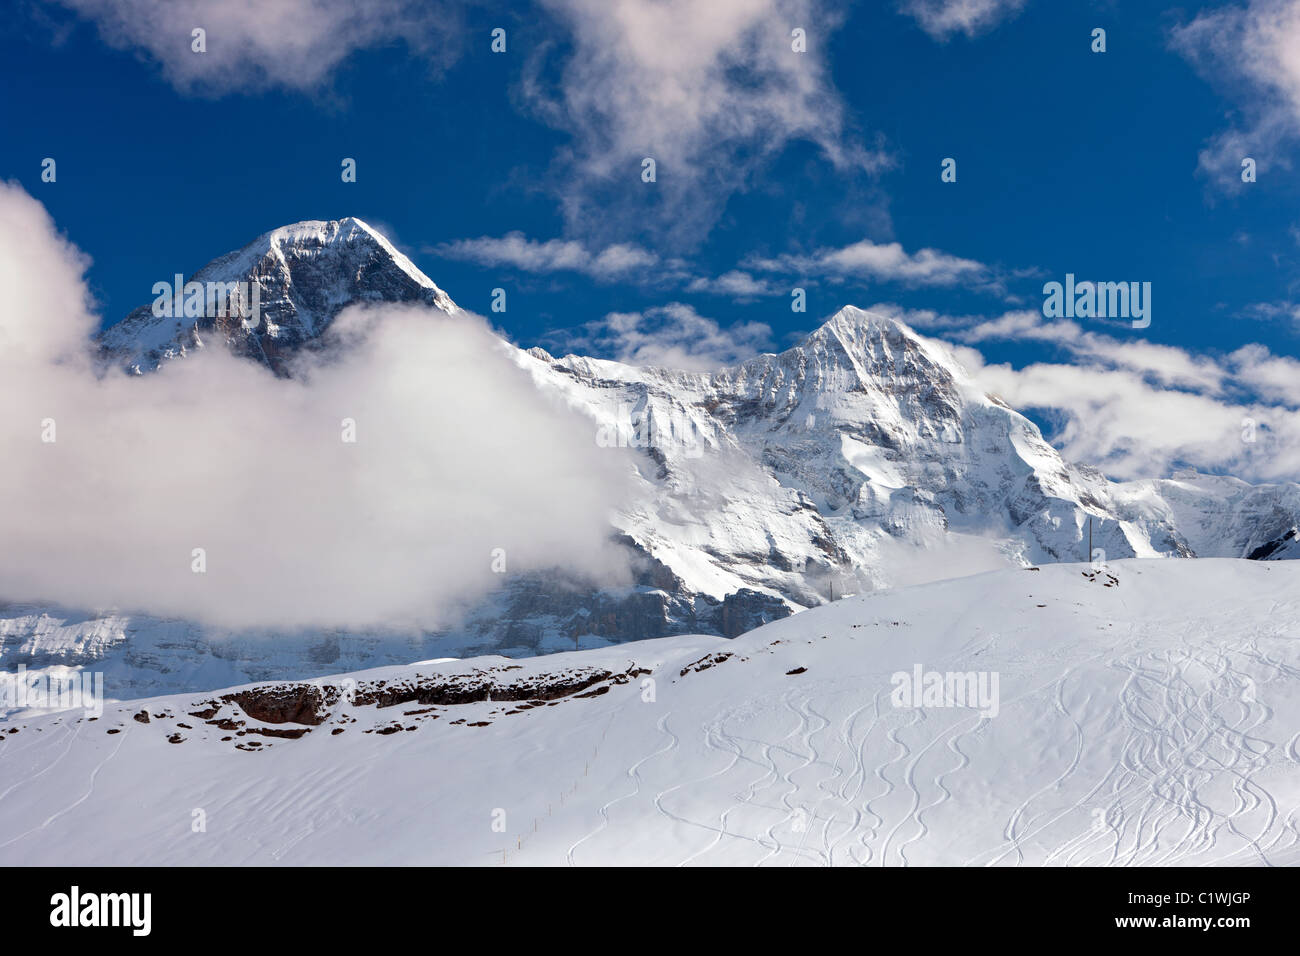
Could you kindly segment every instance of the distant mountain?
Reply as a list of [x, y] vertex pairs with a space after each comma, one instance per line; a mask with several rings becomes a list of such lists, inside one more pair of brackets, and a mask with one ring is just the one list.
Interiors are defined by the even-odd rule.
[[[635, 504], [613, 518], [610, 534], [629, 550], [638, 578], [631, 588], [595, 590], [539, 575], [513, 578], [454, 631], [414, 639], [377, 634], [214, 637], [195, 625], [126, 615], [82, 616], [27, 606], [0, 609], [0, 662], [7, 666], [95, 665], [114, 672], [115, 686], [137, 693], [173, 691], [474, 653], [521, 655], [682, 633], [736, 634], [849, 593], [982, 570], [993, 560], [1021, 564], [1089, 560], [1088, 541], [1108, 559], [1207, 556], [1270, 559], [1299, 557], [1300, 485], [1253, 486], [1235, 479], [1200, 476], [1118, 483], [1089, 467], [1065, 462], [1032, 422], [974, 384], [947, 347], [894, 320], [848, 306], [791, 349], [711, 372], [687, 372], [513, 348], [511, 355], [541, 389], [558, 390], [592, 423], [593, 442], [635, 449], [638, 489]], [[258, 284], [261, 321], [174, 319], [140, 308], [101, 336], [105, 357], [139, 374], [218, 341], [284, 375], [294, 351], [312, 346], [343, 307], [357, 301], [422, 302], [451, 315], [458, 311], [450, 298], [379, 234], [358, 219], [285, 226], [206, 266], [188, 281]]]
[[1178, 527], [1196, 556], [1244, 557], [1257, 560], [1300, 559], [1300, 544], [1296, 541], [1300, 518], [1300, 485], [1292, 483], [1253, 485], [1232, 477], [1203, 475], [1190, 472], [1172, 478], [1129, 482], [1120, 486], [1123, 495], [1144, 503], [1149, 510], [1160, 513], [1163, 520]]

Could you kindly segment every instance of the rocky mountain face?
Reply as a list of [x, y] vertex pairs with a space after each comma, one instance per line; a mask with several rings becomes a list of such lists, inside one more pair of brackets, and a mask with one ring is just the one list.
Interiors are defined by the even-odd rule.
[[[354, 302], [421, 302], [453, 315], [458, 309], [451, 299], [380, 234], [359, 219], [347, 218], [338, 221], [297, 223], [265, 234], [241, 249], [214, 260], [183, 282], [201, 289], [201, 302], [212, 292], [219, 309], [207, 309], [208, 315], [185, 315], [186, 295], [173, 289], [179, 301], [174, 304], [166, 293], [153, 303], [134, 309], [123, 321], [103, 332], [100, 343], [107, 360], [137, 372], [151, 371], [165, 360], [181, 357], [217, 337], [235, 352], [283, 373], [286, 358], [318, 338], [341, 309]], [[241, 307], [250, 317], [245, 321], [236, 311]], [[255, 294], [257, 309], [249, 307]]]
[[[541, 389], [556, 390], [591, 421], [593, 440], [600, 446], [633, 450], [638, 490], [634, 505], [612, 517], [611, 535], [631, 553], [637, 579], [631, 588], [596, 590], [540, 575], [511, 580], [452, 631], [419, 635], [327, 633], [305, 635], [213, 634], [193, 624], [122, 615], [79, 615], [31, 606], [0, 607], [0, 664], [35, 668], [95, 665], [124, 697], [304, 676], [435, 657], [490, 653], [522, 655], [681, 633], [737, 635], [776, 618], [856, 592], [1015, 564], [1089, 560], [1089, 543], [1107, 559], [1134, 557], [1299, 558], [1300, 485], [1252, 486], [1234, 479], [1200, 476], [1122, 483], [1064, 461], [1031, 421], [975, 386], [945, 346], [896, 321], [847, 307], [792, 349], [711, 372], [686, 372], [515, 349], [513, 357]], [[101, 336], [105, 358], [139, 374], [221, 339], [237, 352], [284, 375], [294, 351], [311, 347], [342, 308], [357, 301], [422, 302], [453, 315], [455, 303], [385, 239], [358, 219], [285, 226], [210, 264], [186, 282], [256, 283], [260, 298], [259, 321], [161, 317], [143, 306]]]

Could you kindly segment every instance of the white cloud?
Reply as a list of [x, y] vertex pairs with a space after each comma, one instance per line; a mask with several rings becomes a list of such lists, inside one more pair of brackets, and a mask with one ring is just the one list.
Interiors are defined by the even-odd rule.
[[635, 366], [652, 366], [688, 370], [707, 371], [748, 359], [771, 346], [771, 327], [759, 322], [738, 323], [724, 329], [716, 321], [700, 315], [690, 306], [678, 302], [634, 313], [609, 313], [602, 322], [589, 323], [579, 334], [568, 337], [565, 348], [611, 358]]
[[449, 259], [472, 262], [489, 267], [506, 267], [532, 273], [571, 271], [604, 281], [618, 279], [636, 278], [636, 274], [655, 267], [661, 262], [656, 254], [634, 244], [616, 243], [594, 252], [580, 241], [556, 239], [542, 241], [529, 239], [521, 232], [516, 231], [499, 238], [488, 237], [460, 240], [440, 245], [431, 250], [435, 254]]
[[[278, 87], [311, 92], [320, 88], [345, 58], [355, 51], [401, 41], [433, 61], [445, 63], [459, 46], [451, 41], [458, 30], [458, 4], [399, 0], [240, 0], [58, 0], [95, 24], [106, 42], [118, 48], [133, 49], [160, 65], [166, 79], [181, 91], [213, 93]], [[196, 27], [206, 31], [206, 53], [193, 52], [191, 34]]]
[[[433, 627], [453, 623], [459, 603], [482, 596], [502, 580], [491, 569], [492, 549], [503, 548], [510, 573], [558, 566], [594, 578], [620, 566], [608, 547], [609, 517], [623, 493], [621, 463], [596, 447], [592, 430], [540, 393], [482, 321], [409, 307], [347, 308], [335, 321], [326, 351], [304, 356], [294, 378], [284, 379], [213, 346], [143, 377], [95, 371], [89, 349], [100, 320], [85, 306], [84, 258], [58, 237], [44, 208], [16, 186], [0, 186], [0, 274], [7, 301], [0, 318], [0, 496], [0, 599], [48, 601], [84, 610], [118, 607], [238, 628]], [[207, 573], [191, 572], [193, 548], [206, 549]], [[356, 444], [341, 441], [344, 418], [356, 420]], [[53, 419], [56, 441], [43, 443], [44, 420]]]
[[[681, 239], [696, 239], [716, 218], [729, 196], [748, 185], [755, 170], [793, 141], [811, 141], [838, 169], [879, 169], [887, 162], [882, 154], [865, 149], [847, 137], [843, 105], [830, 80], [827, 57], [829, 37], [839, 19], [832, 8], [812, 0], [542, 0], [569, 29], [570, 54], [561, 67], [539, 55], [521, 85], [523, 98], [544, 120], [573, 137], [557, 172], [569, 225], [582, 234], [612, 225], [660, 228]], [[656, 160], [656, 183], [642, 182], [642, 160]], [[806, 30], [806, 53], [792, 50], [794, 29]]]
[[[1247, 479], [1295, 479], [1300, 472], [1300, 423], [1294, 410], [1258, 403], [1240, 403], [1154, 385], [1136, 371], [1075, 364], [1038, 363], [1016, 370], [1005, 364], [974, 369], [975, 378], [983, 387], [1018, 408], [1052, 411], [1063, 423], [1051, 438], [1070, 460], [1092, 464], [1119, 478], [1157, 477], [1187, 465], [1208, 471], [1224, 470]], [[1255, 444], [1242, 441], [1248, 419], [1260, 425]]]
[[1194, 20], [1173, 30], [1172, 45], [1199, 67], [1214, 83], [1224, 85], [1239, 103], [1243, 121], [1213, 137], [1200, 154], [1200, 168], [1217, 184], [1234, 191], [1241, 188], [1242, 159], [1249, 157], [1256, 159], [1260, 176], [1275, 168], [1291, 168], [1288, 144], [1300, 136], [1300, 0], [1251, 0], [1247, 7], [1229, 6], [1198, 15]]
[[1250, 388], [1264, 399], [1294, 408], [1300, 408], [1300, 361], [1290, 357], [1273, 355], [1264, 345], [1251, 344], [1240, 348], [1229, 355], [1227, 360], [1236, 378], [1244, 383], [1248, 383]]
[[982, 342], [997, 340], [1035, 341], [1059, 346], [1067, 351], [1076, 363], [1100, 364], [1110, 368], [1127, 368], [1165, 386], [1200, 390], [1212, 393], [1220, 392], [1229, 373], [1210, 359], [1193, 355], [1182, 349], [1137, 338], [1121, 339], [1084, 329], [1075, 321], [1059, 319], [1047, 320], [1040, 311], [1025, 310], [1009, 313], [955, 332], [954, 337], [965, 344], [976, 345]]
[[990, 571], [1023, 567], [1017, 556], [1009, 552], [1006, 542], [940, 529], [916, 528], [905, 539], [883, 536], [874, 543], [875, 552], [882, 567], [888, 568], [890, 588], [906, 587], [978, 574]]
[[751, 257], [743, 265], [757, 271], [777, 272], [815, 278], [852, 279], [885, 282], [895, 281], [914, 286], [950, 286], [963, 282], [987, 286], [991, 280], [991, 270], [984, 264], [928, 248], [909, 253], [897, 242], [878, 244], [867, 239], [843, 247], [821, 249], [809, 255], [785, 254], [773, 258]]
[[971, 38], [993, 27], [1002, 20], [1018, 14], [1027, 0], [903, 0], [900, 8], [902, 12], [914, 18], [925, 32], [935, 40], [944, 41], [959, 33]]

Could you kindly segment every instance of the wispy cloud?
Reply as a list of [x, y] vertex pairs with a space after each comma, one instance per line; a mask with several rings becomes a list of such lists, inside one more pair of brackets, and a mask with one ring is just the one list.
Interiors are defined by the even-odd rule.
[[690, 281], [686, 288], [688, 292], [709, 294], [730, 297], [737, 300], [743, 300], [772, 295], [782, 292], [788, 293], [789, 288], [779, 287], [772, 281], [754, 276], [750, 273], [743, 270], [731, 270], [715, 277], [698, 277]]
[[636, 244], [615, 243], [594, 251], [581, 241], [560, 239], [534, 240], [517, 231], [499, 238], [484, 237], [454, 241], [431, 248], [430, 253], [449, 259], [472, 262], [490, 268], [510, 268], [530, 273], [575, 272], [603, 281], [637, 277], [660, 264], [660, 256]]
[[983, 32], [991, 29], [1004, 19], [1014, 16], [1025, 6], [1027, 0], [902, 0], [900, 7], [902, 12], [914, 18], [922, 29], [933, 38], [942, 42], [959, 33], [972, 38]]
[[[117, 48], [130, 49], [160, 66], [166, 80], [183, 92], [210, 94], [278, 88], [315, 93], [352, 52], [401, 41], [435, 65], [448, 65], [459, 49], [460, 3], [415, 0], [245, 0], [57, 0], [96, 24], [105, 42]], [[192, 33], [196, 28], [205, 31], [205, 52], [194, 51]]]
[[1239, 105], [1240, 119], [1235, 125], [1216, 134], [1201, 151], [1199, 162], [1201, 170], [1218, 186], [1233, 192], [1242, 188], [1242, 159], [1255, 158], [1260, 176], [1274, 168], [1291, 169], [1288, 145], [1300, 137], [1300, 0], [1251, 0], [1247, 6], [1228, 6], [1202, 14], [1173, 30], [1172, 45], [1194, 63], [1214, 83], [1223, 86]]
[[[654, 229], [683, 242], [699, 239], [717, 218], [730, 195], [749, 186], [755, 171], [793, 141], [812, 142], [837, 169], [876, 171], [889, 163], [887, 156], [849, 136], [844, 106], [830, 79], [827, 56], [830, 37], [839, 19], [832, 6], [813, 0], [541, 0], [567, 26], [569, 43], [539, 52], [520, 86], [523, 99], [543, 120], [569, 134], [572, 145], [560, 155], [556, 175], [570, 230], [578, 234], [599, 233], [608, 227]], [[642, 182], [643, 159], [656, 161], [656, 182]], [[803, 52], [796, 50], [795, 30], [804, 31]]]
[[1237, 349], [1227, 357], [1227, 364], [1231, 369], [1233, 378], [1266, 400], [1293, 408], [1300, 408], [1300, 360], [1290, 357], [1273, 355], [1267, 347], [1259, 344], [1250, 344]]
[[1165, 386], [1199, 390], [1213, 395], [1221, 392], [1230, 372], [1208, 357], [1194, 355], [1183, 349], [1139, 339], [1122, 339], [1085, 329], [1075, 321], [1058, 319], [1046, 320], [1040, 311], [1025, 310], [1010, 313], [952, 333], [955, 340], [971, 345], [992, 341], [1033, 341], [1058, 346], [1070, 355], [1074, 363], [1127, 369]]
[[471, 262], [492, 269], [511, 269], [532, 274], [574, 273], [603, 283], [616, 281], [644, 287], [681, 289], [689, 293], [710, 295], [745, 301], [789, 291], [788, 287], [741, 269], [731, 269], [719, 275], [698, 274], [683, 258], [661, 256], [638, 244], [618, 243], [595, 248], [580, 240], [555, 238], [544, 240], [531, 239], [517, 230], [502, 237], [486, 237], [458, 240], [427, 248], [426, 252], [445, 259]]
[[573, 333], [558, 333], [553, 336], [564, 349], [614, 359], [631, 365], [705, 371], [742, 361], [771, 347], [772, 329], [764, 323], [750, 322], [724, 327], [714, 320], [701, 315], [688, 304], [671, 303], [639, 312], [617, 312], [608, 314], [602, 321], [589, 323]]
[[1300, 302], [1285, 300], [1252, 303], [1243, 308], [1238, 314], [1242, 317], [1264, 321], [1280, 323], [1288, 327], [1292, 331], [1300, 332]]
[[990, 320], [986, 316], [966, 315], [952, 315], [934, 309], [904, 307], [896, 303], [881, 302], [871, 306], [866, 311], [886, 316], [901, 322], [919, 331], [935, 333], [944, 333], [950, 330], [965, 330]]
[[[693, 244], [707, 233], [732, 195], [751, 186], [759, 169], [794, 142], [809, 142], [839, 172], [875, 174], [893, 163], [879, 139], [857, 134], [831, 79], [827, 49], [842, 15], [825, 0], [538, 0], [553, 26], [537, 22], [530, 43], [512, 47], [525, 56], [513, 96], [519, 107], [567, 134], [567, 145], [553, 156], [550, 180], [567, 219], [569, 235], [593, 237], [603, 246], [653, 234], [678, 246]], [[165, 79], [182, 92], [207, 96], [278, 88], [314, 93], [325, 88], [341, 65], [356, 51], [402, 43], [437, 70], [447, 67], [466, 47], [463, 10], [470, 0], [133, 0], [53, 0], [95, 24], [107, 44], [132, 51], [159, 66]], [[191, 50], [191, 31], [204, 29], [206, 52]], [[642, 182], [643, 159], [656, 161], [655, 183]]]
[[951, 286], [963, 282], [982, 284], [992, 282], [992, 270], [982, 263], [928, 248], [909, 253], [897, 242], [878, 244], [866, 239], [840, 248], [824, 248], [810, 254], [783, 254], [772, 258], [750, 257], [742, 265], [756, 271], [789, 274], [810, 278], [851, 279], [879, 282], [898, 282], [913, 286]]
[[[976, 368], [974, 377], [984, 387], [1017, 408], [1049, 411], [1062, 423], [1051, 438], [1071, 460], [1092, 464], [1119, 478], [1158, 477], [1188, 465], [1206, 471], [1227, 471], [1244, 478], [1294, 480], [1300, 472], [1300, 429], [1294, 409], [1257, 402], [1234, 402], [1198, 392], [1164, 388], [1131, 369], [1113, 369], [1082, 364], [1037, 363], [1017, 370], [1006, 364]], [[1244, 440], [1248, 434], [1257, 440], [1251, 444]]]

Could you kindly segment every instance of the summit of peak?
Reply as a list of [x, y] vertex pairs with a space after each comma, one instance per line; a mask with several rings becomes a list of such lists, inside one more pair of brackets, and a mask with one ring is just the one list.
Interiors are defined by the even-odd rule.
[[921, 338], [911, 327], [901, 320], [880, 312], [867, 310], [851, 305], [844, 305], [823, 324], [822, 328], [850, 328], [891, 335], [904, 334], [914, 338]]
[[971, 394], [973, 400], [984, 402], [983, 392], [973, 382], [952, 348], [944, 342], [921, 335], [903, 321], [888, 314], [845, 305], [776, 360], [803, 362], [810, 359], [820, 367], [841, 369], [858, 382], [877, 384], [889, 382], [896, 386], [902, 376], [910, 381], [942, 382]]
[[272, 248], [283, 245], [334, 245], [340, 243], [347, 244], [366, 239], [391, 253], [400, 255], [390, 241], [378, 230], [359, 218], [349, 216], [336, 220], [304, 220], [279, 226], [260, 235], [244, 248]]
[[891, 347], [910, 347], [927, 353], [931, 358], [945, 365], [951, 364], [951, 356], [936, 342], [921, 335], [903, 321], [887, 314], [866, 310], [850, 305], [843, 306], [799, 344], [803, 348], [832, 342], [851, 353], [858, 353], [874, 342]]

